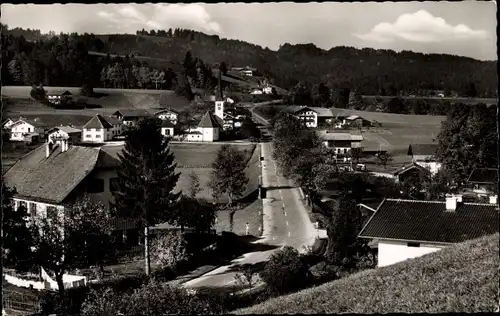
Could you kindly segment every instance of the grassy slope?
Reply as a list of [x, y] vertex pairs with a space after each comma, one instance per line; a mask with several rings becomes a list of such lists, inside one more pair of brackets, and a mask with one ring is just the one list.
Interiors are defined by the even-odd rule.
[[327, 313], [382, 313], [401, 312], [405, 313], [468, 312], [492, 312], [498, 307], [499, 297], [498, 291], [499, 277], [499, 233], [460, 244], [444, 250], [387, 267], [362, 272], [346, 278], [286, 296], [276, 298], [252, 307], [236, 311], [237, 314]]

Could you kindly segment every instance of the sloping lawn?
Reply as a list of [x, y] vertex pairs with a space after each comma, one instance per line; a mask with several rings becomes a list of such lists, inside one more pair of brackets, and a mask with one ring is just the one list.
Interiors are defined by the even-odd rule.
[[303, 314], [358, 313], [401, 313], [478, 312], [493, 312], [498, 308], [499, 300], [498, 286], [499, 282], [499, 234], [497, 234], [455, 245], [441, 251], [386, 267], [365, 271], [352, 276], [293, 294], [272, 299], [256, 306], [236, 311], [236, 314], [289, 314], [299, 313]]

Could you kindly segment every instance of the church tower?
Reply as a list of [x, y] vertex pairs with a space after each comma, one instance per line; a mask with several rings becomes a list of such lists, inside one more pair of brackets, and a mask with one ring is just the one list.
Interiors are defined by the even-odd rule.
[[222, 71], [220, 70], [219, 69], [218, 76], [218, 86], [216, 90], [215, 109], [215, 115], [221, 119], [222, 121], [224, 118], [224, 101], [222, 87], [222, 82], [221, 75]]

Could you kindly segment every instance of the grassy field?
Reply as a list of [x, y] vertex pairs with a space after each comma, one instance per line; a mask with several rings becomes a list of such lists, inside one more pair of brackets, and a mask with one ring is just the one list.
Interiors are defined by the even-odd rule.
[[[430, 103], [438, 101], [447, 101], [451, 103], [459, 103], [468, 104], [472, 105], [480, 103], [484, 103], [488, 105], [493, 104], [497, 104], [497, 99], [493, 98], [467, 98], [437, 97], [401, 97], [402, 99], [409, 100], [423, 100]], [[371, 96], [365, 95], [367, 96], [362, 96], [363, 99], [368, 101], [385, 100], [389, 100], [395, 97], [393, 96]]]
[[399, 313], [480, 312], [493, 312], [498, 308], [499, 300], [498, 286], [499, 282], [499, 235], [497, 234], [453, 246], [444, 250], [390, 266], [362, 272], [349, 277], [289, 295], [276, 298], [252, 307], [236, 311], [236, 314], [320, 314], [353, 313], [364, 314], [401, 312]]
[[216, 231], [220, 232], [224, 231], [228, 232], [232, 232], [239, 235], [246, 235], [246, 223], [249, 223], [249, 235], [260, 237], [262, 232], [263, 219], [262, 214], [263, 205], [261, 200], [258, 199], [235, 212], [233, 218], [233, 226], [232, 231], [230, 225], [230, 216], [229, 211], [219, 211], [217, 214], [217, 222], [215, 226]]

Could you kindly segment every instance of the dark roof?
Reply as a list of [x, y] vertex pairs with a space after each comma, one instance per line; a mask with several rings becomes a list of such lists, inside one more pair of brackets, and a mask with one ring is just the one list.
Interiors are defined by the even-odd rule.
[[17, 123], [24, 122], [30, 124], [35, 127], [39, 128], [43, 128], [47, 127], [47, 124], [46, 124], [38, 119], [39, 118], [30, 119], [20, 118], [19, 120], [15, 121], [14, 122], [11, 126], [11, 127], [17, 124]]
[[166, 120], [162, 120], [161, 125], [161, 127], [165, 127], [172, 128], [174, 127], [174, 123], [173, 125], [170, 121]]
[[155, 116], [166, 112], [170, 112], [175, 114], [179, 114], [181, 112], [171, 109], [161, 109], [154, 113]]
[[144, 110], [136, 109], [121, 109], [112, 114], [115, 115], [120, 115], [124, 117], [125, 118], [140, 118], [147, 117], [151, 116], [150, 113]]
[[222, 126], [218, 119], [216, 118], [219, 118], [215, 116], [209, 111], [207, 111], [199, 122], [198, 127], [205, 128], [221, 128]]
[[417, 169], [425, 173], [430, 173], [430, 170], [419, 165], [415, 163], [411, 163], [411, 164], [406, 165], [394, 172], [394, 174], [395, 176], [404, 174], [405, 173], [413, 169]]
[[446, 211], [446, 201], [421, 201], [385, 199], [360, 233], [358, 237], [368, 238], [447, 243], [456, 243], [494, 233], [499, 232], [499, 212], [496, 205], [492, 204], [460, 203], [454, 212]]
[[98, 160], [100, 149], [95, 147], [73, 146], [69, 146], [68, 150], [63, 153], [57, 145], [48, 158], [46, 158], [46, 145], [44, 144], [20, 159], [5, 173], [4, 178], [8, 186], [15, 187], [18, 196], [46, 202], [60, 204], [71, 192], [95, 167]]
[[428, 155], [430, 156], [435, 155], [437, 150], [439, 146], [438, 144], [410, 144], [408, 150], [408, 155]]
[[72, 93], [67, 90], [55, 90], [47, 92], [48, 95], [72, 95]]
[[112, 128], [112, 123], [114, 126], [117, 122], [117, 121], [109, 117], [106, 118], [99, 114], [95, 116], [88, 122], [83, 126], [83, 129], [89, 129], [94, 128], [98, 129], [105, 128]]
[[467, 181], [467, 182], [474, 183], [498, 184], [498, 169], [494, 168], [477, 168], [472, 171]]
[[59, 126], [53, 128], [46, 132], [49, 134], [58, 130], [62, 131], [68, 134], [75, 133], [79, 133], [82, 131], [79, 129], [75, 128], [71, 126]]

